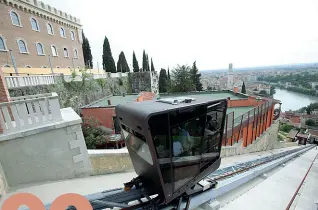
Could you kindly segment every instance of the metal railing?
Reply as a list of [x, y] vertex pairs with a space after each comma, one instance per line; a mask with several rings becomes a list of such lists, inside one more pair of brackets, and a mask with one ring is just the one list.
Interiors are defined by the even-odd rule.
[[9, 102], [0, 103], [0, 123], [1, 129], [4, 134], [20, 130], [27, 129], [48, 123], [62, 120], [59, 101], [58, 96], [55, 92], [50, 94], [43, 94], [27, 96], [17, 97], [14, 98]]

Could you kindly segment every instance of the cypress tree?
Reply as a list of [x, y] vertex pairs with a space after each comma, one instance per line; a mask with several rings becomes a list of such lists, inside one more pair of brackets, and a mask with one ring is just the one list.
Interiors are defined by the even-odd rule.
[[159, 78], [159, 93], [167, 92], [168, 88], [168, 77], [165, 69], [161, 69], [160, 71]]
[[146, 55], [147, 63], [147, 71], [150, 71], [150, 67], [149, 63], [148, 54]]
[[86, 67], [93, 68], [93, 58], [91, 52], [91, 48], [88, 40], [85, 36], [83, 30], [82, 33], [82, 37], [83, 41], [82, 46], [84, 61]]
[[241, 93], [246, 94], [246, 89], [244, 81], [242, 85]]
[[152, 57], [151, 59], [151, 71], [155, 71], [155, 68], [154, 67]]
[[196, 65], [196, 60], [193, 64], [192, 68], [190, 72], [191, 73], [191, 77], [193, 84], [195, 84], [196, 89], [197, 91], [201, 91], [203, 89], [202, 84], [200, 81], [201, 74], [198, 73], [198, 69]]
[[171, 80], [170, 75], [170, 71], [168, 66], [168, 76], [169, 82]]
[[121, 72], [125, 73], [126, 72], [130, 72], [130, 70], [127, 62], [123, 51], [122, 51], [119, 56], [119, 58], [117, 64], [117, 72]]
[[138, 62], [135, 55], [134, 50], [133, 53], [133, 72], [139, 72], [139, 67]]
[[146, 54], [144, 49], [143, 51], [142, 66], [142, 70], [145, 71], [147, 71], [147, 59]]
[[105, 37], [103, 47], [103, 54], [102, 59], [103, 57], [103, 69], [107, 72], [116, 73], [116, 68], [114, 60], [112, 56], [111, 49], [109, 43], [109, 42], [106, 36]]

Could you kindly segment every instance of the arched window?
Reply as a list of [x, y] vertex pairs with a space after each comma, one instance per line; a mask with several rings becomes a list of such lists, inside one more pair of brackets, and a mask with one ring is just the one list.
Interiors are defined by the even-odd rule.
[[49, 23], [47, 23], [47, 30], [48, 34], [53, 35], [54, 35], [54, 33], [52, 25]]
[[33, 68], [29, 65], [26, 65], [25, 68]]
[[75, 40], [75, 35], [73, 31], [71, 31], [71, 39], [74, 40]]
[[77, 49], [74, 49], [74, 58], [78, 58], [78, 53]]
[[60, 28], [60, 36], [64, 38], [65, 38], [65, 30], [62, 28]]
[[21, 26], [20, 18], [19, 17], [17, 13], [13, 11], [11, 11], [10, 14], [12, 22], [12, 24], [17, 26]]
[[39, 31], [39, 26], [37, 20], [35, 18], [31, 18], [30, 20], [31, 24], [33, 30], [38, 31]]
[[0, 38], [0, 51], [7, 51], [4, 39], [1, 37]]
[[[10, 65], [8, 64], [3, 65], [4, 68], [10, 68]], [[11, 76], [11, 75], [10, 74], [10, 76]]]
[[61, 66], [57, 66], [55, 67], [59, 69], [60, 67]]
[[52, 55], [53, 57], [57, 57], [58, 55], [56, 47], [52, 45], [51, 47]]
[[36, 43], [36, 46], [38, 55], [44, 55], [45, 54], [44, 51], [43, 47], [41, 43]]
[[27, 47], [25, 42], [22, 40], [18, 40], [18, 46], [21, 54], [22, 53], [28, 53]]
[[43, 66], [40, 68], [47, 68], [47, 66]]
[[67, 48], [65, 48], [63, 49], [64, 53], [64, 57], [69, 57]]

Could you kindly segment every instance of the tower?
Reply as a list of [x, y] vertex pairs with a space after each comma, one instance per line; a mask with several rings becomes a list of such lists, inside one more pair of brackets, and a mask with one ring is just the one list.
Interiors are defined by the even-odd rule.
[[232, 90], [233, 88], [233, 66], [231, 62], [229, 65], [228, 75], [227, 88], [227, 89]]

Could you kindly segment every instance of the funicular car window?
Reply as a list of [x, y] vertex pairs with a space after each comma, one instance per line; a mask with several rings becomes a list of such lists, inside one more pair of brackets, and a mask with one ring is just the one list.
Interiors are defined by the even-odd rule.
[[169, 114], [165, 113], [163, 114], [155, 115], [149, 118], [149, 125], [156, 153], [158, 160], [161, 173], [165, 187], [171, 192], [172, 190], [172, 180], [170, 156], [170, 151], [171, 147], [169, 135], [169, 130], [168, 115]]
[[[153, 162], [152, 157], [150, 152], [149, 147], [145, 138], [143, 135], [137, 132], [135, 132], [131, 130], [127, 127], [122, 126], [122, 132], [124, 136], [127, 146], [128, 146], [137, 154], [142, 158], [148, 162], [149, 164], [153, 165]], [[133, 132], [134, 134], [134, 135], [131, 133], [129, 132]]]
[[220, 154], [219, 151], [219, 147], [223, 130], [222, 128], [223, 116], [224, 118], [225, 105], [224, 103], [220, 103], [210, 107], [208, 110], [206, 124], [205, 128], [204, 135], [202, 150], [202, 154], [201, 171], [204, 170], [206, 165], [211, 162], [211, 160], [218, 158]]
[[206, 120], [206, 116], [205, 114], [194, 118], [188, 121], [172, 127], [171, 130], [172, 148], [172, 161], [173, 171], [174, 187], [174, 191], [178, 190], [181, 187], [200, 173], [201, 154], [202, 140], [204, 136], [204, 131]]

